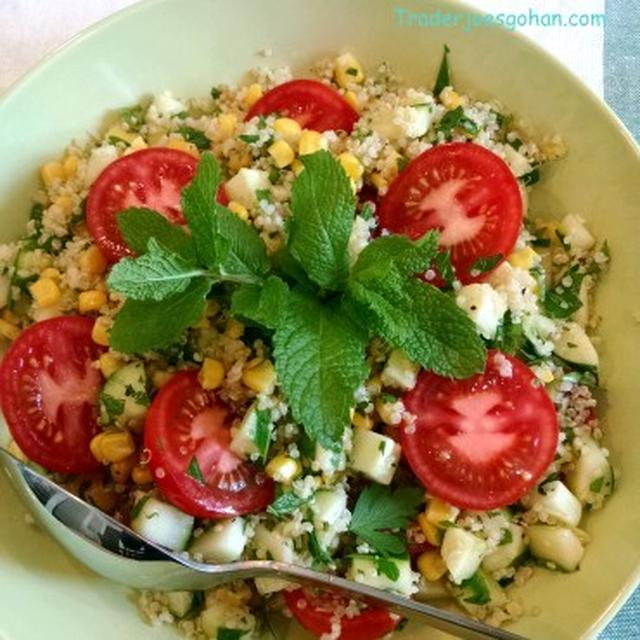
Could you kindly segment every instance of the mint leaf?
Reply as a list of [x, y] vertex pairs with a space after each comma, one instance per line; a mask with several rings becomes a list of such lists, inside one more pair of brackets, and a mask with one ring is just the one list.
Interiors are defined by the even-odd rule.
[[285, 282], [276, 276], [270, 276], [262, 286], [246, 284], [242, 285], [233, 292], [231, 302], [231, 310], [232, 314], [256, 323], [270, 329], [275, 329], [279, 324], [287, 302], [289, 290]]
[[275, 355], [275, 365], [281, 385], [286, 395], [294, 418], [303, 425], [309, 436], [326, 448], [334, 449], [339, 443], [345, 427], [349, 422], [349, 409], [354, 404], [353, 393], [369, 373], [366, 358], [366, 336], [347, 318], [340, 314], [331, 306], [322, 304], [310, 295], [294, 290], [290, 296], [286, 311], [274, 335]]
[[422, 239], [422, 244], [416, 244], [401, 236], [379, 238], [366, 247], [360, 255], [351, 275], [344, 307], [347, 314], [374, 334], [380, 336], [393, 347], [402, 349], [410, 359], [421, 364], [425, 368], [447, 377], [464, 378], [484, 370], [486, 350], [472, 322], [458, 306], [452, 297], [410, 275], [421, 270], [433, 258], [437, 236], [429, 234]]
[[181, 226], [170, 223], [166, 218], [159, 213], [145, 208], [129, 208], [117, 214], [118, 226], [123, 237], [130, 249], [139, 254], [145, 253], [149, 240], [153, 238], [168, 251], [172, 251], [188, 261], [195, 261], [195, 250], [193, 240], [186, 234]]
[[210, 289], [210, 281], [204, 278], [195, 278], [183, 292], [160, 301], [141, 301], [128, 299], [116, 317], [110, 336], [110, 344], [114, 350], [124, 353], [143, 353], [151, 350], [167, 348], [179, 340], [185, 330], [199, 321], [204, 313], [206, 305], [206, 297]]
[[406, 538], [389, 531], [399, 529], [404, 533], [411, 519], [424, 501], [424, 491], [417, 487], [402, 487], [393, 492], [390, 488], [377, 484], [371, 484], [360, 494], [356, 503], [349, 528], [351, 532], [364, 540], [383, 556], [400, 555], [406, 552]]
[[451, 52], [448, 46], [444, 44], [444, 51], [442, 60], [439, 69], [433, 91], [433, 93], [437, 98], [442, 91], [446, 86], [451, 86], [450, 74], [448, 60], [448, 54]]
[[314, 293], [317, 289], [316, 285], [309, 279], [304, 269], [295, 259], [286, 246], [281, 248], [271, 256], [271, 260], [272, 268], [290, 283], [299, 285], [310, 292]]
[[193, 278], [204, 275], [203, 271], [174, 253], [167, 252], [154, 238], [150, 238], [148, 246], [148, 252], [137, 258], [125, 258], [113, 266], [107, 281], [109, 288], [135, 300], [152, 300], [159, 301], [182, 292], [188, 287]]
[[267, 512], [277, 517], [281, 517], [294, 512], [304, 505], [308, 503], [309, 499], [302, 498], [291, 492], [287, 492], [282, 494], [267, 508]]
[[300, 157], [305, 169], [293, 183], [291, 204], [293, 215], [290, 222], [288, 247], [292, 255], [304, 268], [311, 279], [324, 289], [340, 290], [346, 282], [349, 271], [347, 248], [355, 211], [355, 200], [348, 177], [340, 164], [326, 150]]

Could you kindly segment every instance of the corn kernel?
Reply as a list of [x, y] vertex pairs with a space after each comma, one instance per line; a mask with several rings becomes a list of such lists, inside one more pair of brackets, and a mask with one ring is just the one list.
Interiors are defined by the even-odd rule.
[[299, 155], [306, 155], [314, 153], [323, 149], [327, 149], [328, 145], [327, 141], [320, 132], [309, 130], [304, 130], [301, 135], [299, 142]]
[[360, 108], [360, 104], [357, 95], [352, 91], [347, 91], [344, 96], [346, 101], [355, 111], [359, 112]]
[[373, 428], [374, 423], [372, 418], [370, 416], [366, 416], [358, 412], [353, 412], [351, 418], [351, 422], [354, 427], [358, 427], [365, 430], [369, 430]]
[[136, 151], [144, 149], [148, 147], [147, 143], [142, 136], [137, 135], [131, 142], [128, 148], [125, 153], [132, 153]]
[[90, 443], [90, 449], [95, 459], [104, 464], [109, 464], [123, 461], [135, 452], [135, 444], [130, 433], [123, 431], [114, 431], [110, 432], [103, 432], [95, 436]]
[[99, 358], [98, 363], [101, 372], [105, 378], [108, 378], [121, 368], [124, 364], [122, 360], [112, 354], [107, 352], [102, 354]]
[[106, 131], [105, 138], [111, 142], [110, 138], [114, 138], [113, 142], [117, 142], [121, 140], [129, 144], [138, 136], [135, 132], [127, 131], [122, 127], [116, 124]]
[[46, 186], [51, 186], [54, 182], [63, 180], [65, 176], [63, 165], [59, 162], [51, 162], [42, 166], [41, 171], [41, 176], [42, 180]]
[[378, 172], [371, 174], [370, 179], [371, 183], [376, 187], [379, 192], [388, 187], [388, 183], [381, 173]]
[[6, 339], [11, 341], [15, 340], [18, 336], [20, 332], [19, 327], [3, 319], [0, 319], [0, 335]]
[[443, 531], [434, 524], [430, 522], [424, 513], [417, 516], [417, 519], [420, 527], [427, 541], [434, 546], [439, 546], [441, 543], [443, 535]]
[[128, 481], [133, 469], [136, 465], [137, 459], [136, 455], [132, 455], [119, 462], [112, 463], [110, 467], [110, 473], [113, 480], [119, 484], [123, 484]]
[[220, 140], [224, 140], [233, 136], [238, 120], [235, 114], [228, 113], [219, 115], [217, 119], [217, 135]]
[[182, 151], [191, 155], [197, 159], [200, 157], [200, 153], [197, 147], [193, 144], [182, 139], [177, 138], [173, 138], [169, 140], [166, 146], [171, 149]]
[[553, 371], [550, 367], [542, 365], [533, 365], [531, 368], [535, 375], [540, 380], [545, 384], [549, 384], [554, 381], [555, 377]]
[[254, 83], [247, 88], [244, 99], [244, 103], [247, 108], [251, 108], [263, 95], [263, 91], [261, 85], [257, 83]]
[[135, 484], [140, 485], [145, 485], [153, 483], [153, 477], [151, 471], [148, 466], [144, 465], [137, 465], [133, 467], [131, 474], [131, 478]]
[[508, 256], [508, 262], [514, 267], [520, 268], [528, 271], [530, 269], [535, 265], [538, 260], [538, 254], [530, 247], [526, 247], [518, 251], [514, 252]]
[[235, 151], [230, 154], [228, 162], [229, 169], [233, 172], [238, 172], [242, 168], [250, 166], [252, 159], [251, 153], [247, 149], [240, 151]]
[[304, 164], [298, 159], [296, 159], [292, 164], [291, 168], [296, 176], [300, 175], [300, 174], [304, 169]]
[[459, 509], [437, 498], [429, 498], [428, 505], [424, 515], [428, 521], [437, 526], [441, 526], [441, 522], [454, 522], [459, 513]]
[[94, 290], [84, 292], [80, 293], [78, 300], [78, 308], [81, 313], [89, 313], [97, 311], [107, 302], [107, 296], [104, 291]]
[[225, 330], [225, 335], [232, 339], [238, 339], [243, 336], [245, 328], [243, 324], [237, 320], [232, 318], [228, 320]]
[[447, 571], [447, 567], [440, 554], [436, 551], [427, 551], [420, 555], [417, 560], [417, 567], [422, 576], [427, 580], [431, 582], [435, 582], [444, 576]]
[[3, 319], [12, 324], [19, 324], [20, 320], [16, 313], [9, 309], [4, 309], [2, 312], [2, 319]]
[[449, 87], [445, 87], [440, 94], [439, 98], [443, 105], [449, 110], [454, 110], [459, 107], [463, 105], [464, 101], [462, 97], [455, 91]]
[[106, 259], [100, 250], [96, 245], [92, 245], [81, 254], [80, 259], [80, 266], [83, 271], [92, 275], [101, 275], [106, 271], [107, 265]]
[[283, 168], [291, 164], [295, 158], [295, 153], [289, 143], [284, 140], [278, 140], [268, 147], [268, 152], [274, 160], [277, 167], [279, 168]]
[[376, 411], [381, 420], [386, 424], [392, 426], [398, 425], [401, 420], [401, 416], [397, 410], [397, 406], [395, 402], [386, 402], [379, 398], [375, 402]]
[[173, 373], [169, 371], [160, 370], [153, 373], [152, 378], [152, 383], [155, 389], [159, 389], [169, 382], [169, 380], [173, 377]]
[[44, 278], [48, 278], [50, 279], [57, 280], [59, 279], [61, 274], [60, 273], [58, 269], [52, 267], [48, 267], [41, 272], [40, 276]]
[[290, 146], [295, 146], [299, 141], [302, 131], [300, 124], [295, 120], [291, 118], [279, 118], [274, 121], [273, 127], [274, 131], [278, 134], [280, 138], [287, 142]]
[[338, 160], [349, 177], [355, 181], [358, 181], [362, 176], [364, 172], [364, 168], [363, 166], [356, 156], [349, 152], [344, 152], [338, 156]]
[[263, 393], [268, 394], [272, 393], [276, 382], [276, 373], [272, 363], [268, 360], [264, 360], [244, 370], [242, 376], [243, 384], [257, 393]]
[[275, 481], [281, 483], [289, 483], [302, 472], [301, 466], [299, 461], [283, 454], [279, 454], [270, 461], [265, 468], [265, 472]]
[[99, 345], [104, 346], [109, 346], [109, 325], [107, 319], [103, 317], [96, 319], [92, 331], [92, 338], [93, 342]]
[[242, 220], [247, 221], [249, 218], [249, 214], [247, 208], [240, 203], [236, 201], [230, 201], [227, 208], [235, 214]]
[[40, 307], [48, 307], [54, 305], [60, 300], [61, 294], [60, 290], [57, 284], [53, 279], [41, 277], [30, 286], [30, 292], [36, 303]]
[[73, 155], [69, 155], [63, 162], [63, 169], [64, 175], [67, 180], [71, 178], [76, 174], [79, 162], [77, 156]]
[[67, 195], [62, 195], [55, 198], [54, 203], [62, 212], [64, 214], [68, 216], [73, 212], [74, 206], [73, 201], [71, 197]]
[[364, 75], [362, 67], [356, 58], [351, 53], [345, 53], [337, 58], [334, 75], [339, 86], [345, 88], [354, 83], [361, 84], [364, 80]]
[[225, 368], [223, 363], [219, 360], [211, 358], [205, 358], [199, 374], [199, 380], [201, 385], [204, 389], [211, 390], [217, 389], [223, 382], [225, 375]]

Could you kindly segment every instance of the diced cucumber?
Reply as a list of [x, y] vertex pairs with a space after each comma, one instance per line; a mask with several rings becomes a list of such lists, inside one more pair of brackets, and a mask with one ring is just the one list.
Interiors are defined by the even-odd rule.
[[522, 556], [526, 549], [524, 538], [524, 528], [511, 522], [505, 532], [504, 542], [499, 545], [496, 549], [484, 557], [482, 561], [482, 568], [486, 571], [490, 573], [503, 569], [513, 564]]
[[319, 543], [324, 547], [328, 548], [332, 547], [338, 534], [346, 530], [350, 519], [350, 515], [347, 509], [347, 494], [343, 488], [339, 487], [335, 489], [327, 489], [320, 490], [315, 493], [310, 506], [313, 514], [313, 522]]
[[257, 203], [256, 191], [270, 189], [271, 185], [266, 171], [245, 168], [241, 168], [237, 174], [225, 183], [225, 190], [230, 199], [238, 202], [249, 209]]
[[[249, 611], [230, 609], [226, 603], [222, 602], [216, 602], [209, 605], [201, 614], [199, 618], [202, 629], [209, 640], [216, 640], [226, 638], [238, 638], [238, 640], [247, 640], [253, 636], [254, 620]], [[225, 633], [222, 630], [237, 631], [237, 634]]]
[[355, 555], [350, 558], [350, 563], [346, 574], [347, 578], [379, 589], [396, 592], [409, 597], [418, 590], [419, 574], [412, 571], [409, 559], [399, 558], [379, 558], [374, 556], [360, 555]]
[[488, 547], [484, 541], [468, 531], [455, 527], [446, 529], [441, 548], [441, 554], [453, 582], [459, 584], [473, 575], [479, 567]]
[[353, 446], [351, 454], [351, 468], [362, 473], [370, 479], [384, 485], [390, 484], [397, 468], [401, 454], [401, 447], [393, 439], [369, 430], [356, 427], [353, 432]]
[[184, 591], [167, 592], [167, 604], [170, 612], [178, 619], [182, 619], [194, 609], [197, 599], [196, 597], [198, 592]]
[[480, 606], [500, 607], [506, 603], [506, 596], [502, 588], [497, 581], [481, 569], [479, 569], [469, 578], [462, 583], [459, 589], [456, 590], [456, 598], [461, 606], [471, 613], [473, 613]]
[[291, 583], [285, 580], [279, 578], [261, 577], [253, 579], [257, 590], [260, 595], [267, 595], [282, 591], [291, 585]]
[[185, 549], [189, 541], [194, 526], [194, 518], [173, 506], [154, 497], [142, 498], [143, 502], [139, 508], [137, 513], [131, 522], [131, 528], [142, 536], [160, 545], [175, 551], [181, 551]]
[[575, 364], [598, 368], [599, 360], [597, 352], [582, 326], [575, 322], [567, 322], [561, 327], [560, 331], [554, 340], [554, 353], [561, 358]]
[[140, 422], [145, 415], [150, 402], [147, 390], [148, 381], [144, 366], [141, 362], [135, 362], [126, 365], [109, 377], [105, 383], [100, 396], [100, 405], [101, 423], [106, 424], [124, 424], [132, 422]]
[[243, 518], [238, 517], [215, 522], [208, 530], [195, 539], [189, 550], [192, 555], [200, 554], [204, 561], [210, 563], [226, 563], [235, 561], [241, 558], [243, 552], [247, 542]]
[[533, 496], [530, 507], [533, 511], [544, 512], [561, 523], [574, 527], [579, 524], [582, 514], [582, 506], [580, 502], [561, 481], [554, 481], [543, 484]]
[[539, 525], [532, 525], [527, 528], [527, 535], [531, 552], [533, 556], [544, 562], [547, 567], [550, 562], [553, 567], [566, 572], [574, 572], [578, 567], [584, 554], [584, 547], [576, 534], [569, 528], [557, 526]]
[[591, 438], [581, 438], [580, 453], [573, 469], [568, 472], [566, 478], [567, 485], [574, 495], [585, 505], [597, 501], [598, 496], [606, 497], [610, 495], [614, 486], [614, 474], [605, 451]]
[[255, 438], [257, 422], [258, 403], [256, 402], [249, 407], [232, 439], [230, 446], [232, 451], [241, 457], [246, 459], [252, 455], [258, 455], [258, 449], [255, 442]]
[[279, 526], [277, 526], [270, 530], [265, 524], [259, 524], [255, 529], [254, 544], [259, 557], [287, 563], [291, 564], [295, 564], [295, 555], [292, 538], [284, 535]]
[[381, 381], [386, 386], [397, 388], [403, 390], [409, 390], [415, 387], [418, 373], [420, 369], [419, 365], [410, 361], [402, 351], [397, 349], [392, 351], [381, 374]]

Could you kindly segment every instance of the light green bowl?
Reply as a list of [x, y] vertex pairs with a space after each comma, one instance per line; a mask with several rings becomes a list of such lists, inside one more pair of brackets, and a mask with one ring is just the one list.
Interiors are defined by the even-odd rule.
[[[509, 109], [527, 120], [536, 134], [562, 134], [570, 150], [566, 159], [545, 168], [543, 181], [530, 202], [533, 213], [552, 217], [571, 212], [583, 213], [599, 237], [608, 238], [615, 258], [600, 295], [603, 377], [611, 401], [606, 420], [608, 446], [621, 476], [618, 490], [601, 513], [588, 517], [586, 527], [592, 538], [581, 571], [570, 576], [539, 571], [522, 593], [528, 608], [539, 608], [540, 614], [523, 618], [513, 629], [529, 637], [554, 640], [594, 637], [640, 580], [640, 498], [639, 431], [640, 325], [633, 317], [640, 311], [640, 217], [637, 204], [640, 181], [640, 154], [632, 139], [612, 113], [561, 65], [525, 39], [498, 29], [456, 30], [398, 26], [392, 1], [376, 0], [158, 0], [137, 5], [86, 32], [32, 72], [0, 102], [0, 234], [5, 241], [22, 233], [40, 163], [57, 157], [69, 140], [95, 128], [108, 110], [134, 102], [142, 95], [169, 88], [179, 95], [206, 95], [212, 84], [238, 81], [245, 71], [257, 64], [289, 64], [302, 73], [315, 58], [350, 49], [368, 66], [387, 60], [407, 82], [428, 84], [433, 80], [445, 41], [451, 48], [456, 87], [480, 98], [498, 97]], [[173, 631], [146, 628], [127, 599], [127, 590], [91, 573], [61, 550], [47, 534], [25, 524], [23, 508], [4, 481], [0, 483], [0, 637], [4, 640], [83, 638], [90, 634], [93, 640], [174, 638]], [[465, 7], [454, 0], [439, 0], [428, 3], [428, 10], [461, 11]], [[414, 624], [401, 636], [408, 639], [440, 637]], [[406, 0], [401, 6], [414, 11], [426, 10], [425, 2]], [[64, 542], [81, 556], [86, 552], [69, 536]], [[260, 59], [258, 52], [268, 47], [274, 51], [271, 60]], [[289, 638], [301, 638], [300, 632], [292, 631]]]

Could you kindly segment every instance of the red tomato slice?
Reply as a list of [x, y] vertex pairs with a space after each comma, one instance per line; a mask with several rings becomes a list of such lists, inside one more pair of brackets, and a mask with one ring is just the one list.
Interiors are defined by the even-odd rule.
[[202, 518], [218, 518], [245, 514], [263, 510], [274, 500], [274, 482], [250, 463], [245, 462], [230, 450], [231, 411], [213, 392], [205, 391], [198, 382], [198, 371], [191, 370], [178, 373], [161, 389], [152, 403], [145, 420], [144, 443], [150, 457], [149, 464], [157, 485], [171, 503], [187, 513]]
[[[307, 589], [299, 589], [283, 592], [286, 603], [293, 615], [303, 627], [318, 637], [332, 632], [332, 625], [339, 620], [341, 627], [341, 632], [336, 640], [377, 640], [392, 632], [397, 626], [401, 618], [380, 607], [369, 607], [353, 617], [347, 617], [343, 610], [350, 604], [348, 599], [340, 595], [327, 592], [317, 595]], [[339, 616], [342, 608], [343, 615]]]
[[118, 159], [110, 164], [103, 170], [90, 188], [86, 205], [86, 219], [89, 230], [95, 241], [108, 261], [113, 263], [132, 253], [122, 237], [118, 228], [116, 214], [124, 209], [131, 207], [145, 207], [160, 212], [170, 221], [177, 224], [184, 224], [180, 201], [181, 191], [192, 179], [196, 171], [197, 161], [193, 156], [181, 151], [165, 148], [152, 148], [141, 150]]
[[485, 372], [465, 380], [451, 380], [423, 371], [415, 388], [405, 396], [404, 401], [409, 412], [416, 416], [416, 422], [401, 427], [401, 444], [406, 457], [415, 474], [432, 494], [459, 507], [480, 510], [499, 508], [517, 501], [533, 487], [553, 460], [558, 443], [559, 427], [555, 408], [545, 389], [530, 369], [519, 360], [496, 351], [490, 351]]
[[378, 215], [381, 228], [417, 239], [433, 228], [440, 230], [440, 246], [451, 251], [458, 278], [465, 283], [477, 280], [480, 275], [473, 273], [472, 267], [478, 259], [501, 255], [504, 259], [513, 249], [522, 225], [523, 217], [523, 200], [517, 180], [505, 162], [491, 151], [472, 143], [452, 143], [436, 146], [426, 151], [409, 163], [392, 184], [380, 204]]
[[350, 133], [360, 116], [336, 90], [318, 81], [312, 80], [294, 80], [277, 86], [257, 101], [249, 111], [245, 120], [249, 120], [258, 115], [268, 115], [274, 113], [294, 119], [304, 128], [318, 131], [335, 130], [343, 130]]
[[77, 316], [63, 316], [39, 322], [22, 331], [5, 354], [0, 367], [0, 393], [3, 412], [13, 438], [28, 458], [51, 471], [62, 473], [85, 473], [100, 466], [90, 451], [89, 445], [93, 436], [99, 432], [97, 421], [97, 400], [102, 381], [101, 374], [91, 365], [104, 350], [92, 341], [91, 336], [94, 320]]

